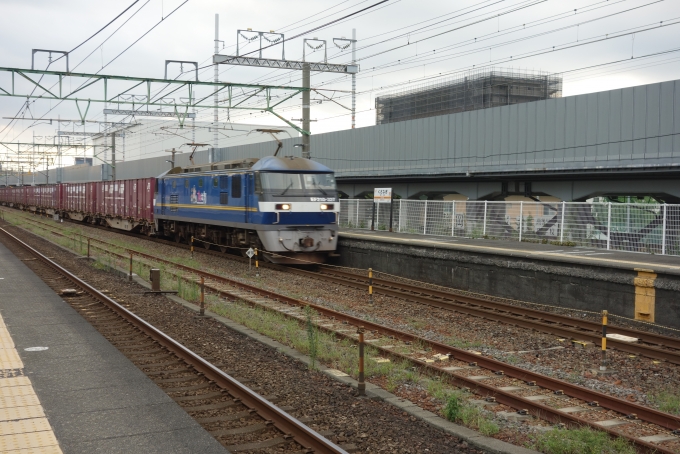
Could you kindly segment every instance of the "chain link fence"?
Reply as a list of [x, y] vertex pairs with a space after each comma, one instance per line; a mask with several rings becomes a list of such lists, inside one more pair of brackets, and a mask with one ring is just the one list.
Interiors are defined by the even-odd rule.
[[680, 205], [611, 203], [488, 201], [468, 201], [394, 200], [390, 211], [390, 203], [375, 203], [371, 200], [341, 199], [340, 226], [345, 228], [364, 229], [387, 230], [403, 233], [435, 235], [465, 238], [480, 238], [599, 248], [603, 249], [671, 255], [680, 255]]

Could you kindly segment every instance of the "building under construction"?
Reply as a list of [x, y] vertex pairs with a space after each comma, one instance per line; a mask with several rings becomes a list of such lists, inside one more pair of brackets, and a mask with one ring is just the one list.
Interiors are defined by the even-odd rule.
[[453, 79], [441, 80], [414, 88], [382, 95], [376, 98], [376, 124], [382, 124], [460, 112], [562, 97], [562, 78], [552, 74], [536, 72], [520, 72], [492, 69], [490, 70], [470, 72], [464, 76]]

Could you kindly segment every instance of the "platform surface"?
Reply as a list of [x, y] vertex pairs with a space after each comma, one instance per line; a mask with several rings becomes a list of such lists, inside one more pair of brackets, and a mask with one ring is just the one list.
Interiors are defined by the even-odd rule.
[[457, 238], [451, 237], [353, 229], [344, 229], [339, 232], [339, 238], [352, 239], [454, 250], [464, 252], [473, 252], [503, 256], [594, 266], [604, 268], [611, 268], [631, 270], [640, 269], [648, 269], [658, 273], [680, 275], [680, 256], [659, 255], [631, 252], [609, 250], [589, 247], [569, 247], [514, 241]]
[[224, 453], [229, 452], [74, 310], [6, 248], [0, 245], [0, 452], [14, 454], [30, 452], [61, 453]]

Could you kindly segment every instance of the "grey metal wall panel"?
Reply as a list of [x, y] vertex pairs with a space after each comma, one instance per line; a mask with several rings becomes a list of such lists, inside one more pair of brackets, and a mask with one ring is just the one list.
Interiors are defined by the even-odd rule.
[[528, 105], [526, 103], [516, 105], [518, 110], [518, 151], [514, 163], [519, 164], [526, 164], [526, 155], [528, 140], [527, 141], [528, 125]]
[[564, 163], [567, 150], [567, 141], [566, 137], [567, 127], [567, 103], [569, 98], [564, 99], [559, 99], [555, 100], [555, 109], [556, 113], [555, 120], [555, 163]]
[[621, 127], [621, 160], [630, 160], [633, 156], [633, 137], [634, 115], [635, 104], [634, 101], [634, 88], [624, 88], [622, 91]]
[[526, 103], [527, 113], [527, 141], [525, 159], [526, 164], [534, 164], [536, 161], [535, 153], [538, 148], [536, 144], [537, 140], [537, 114], [536, 103], [530, 102], [532, 103]]
[[673, 116], [674, 118], [673, 137], [673, 157], [676, 158], [680, 157], [680, 81], [674, 81], [674, 112]]
[[644, 139], [646, 131], [647, 111], [646, 88], [645, 86], [633, 88], [634, 99], [633, 138], [633, 159], [637, 159], [644, 158], [645, 148], [645, 141]]
[[492, 144], [491, 153], [492, 157], [490, 160], [491, 164], [495, 166], [499, 166], [500, 165], [502, 149], [501, 151], [501, 137], [503, 130], [503, 124], [501, 118], [503, 110], [499, 109], [492, 109], [492, 132], [493, 130], [491, 141], [492, 139]]
[[517, 162], [519, 150], [519, 117], [518, 112], [519, 106], [516, 104], [510, 106], [509, 123], [509, 148], [508, 157], [506, 165], [514, 164]]
[[511, 111], [509, 106], [504, 106], [496, 110], [500, 111], [500, 134], [499, 141], [500, 149], [499, 166], [503, 166], [507, 165], [510, 152], [510, 119]]
[[576, 97], [576, 123], [575, 140], [574, 161], [580, 163], [585, 161], [585, 157], [587, 141], [588, 117], [588, 95], [581, 95]]
[[552, 99], [545, 103], [545, 128], [543, 149], [545, 150], [543, 157], [545, 163], [554, 163], [557, 151], [556, 148], [557, 126], [557, 109], [558, 99]]
[[546, 147], [545, 142], [547, 121], [546, 117], [547, 107], [547, 103], [541, 103], [536, 105], [536, 130], [535, 151], [532, 155], [533, 161], [535, 163], [544, 163], [546, 156]]
[[604, 159], [608, 159], [609, 144], [609, 127], [610, 105], [610, 98], [611, 92], [604, 92], [600, 93], [597, 93], [597, 127], [595, 141], [594, 153], [593, 153], [595, 160]]
[[645, 159], [656, 158], [659, 156], [659, 144], [660, 116], [660, 111], [661, 101], [660, 103], [661, 88], [660, 84], [647, 85], [646, 95], [647, 99], [646, 109], [647, 111], [646, 128], [645, 135], [647, 138], [645, 142]]
[[619, 159], [621, 148], [621, 128], [622, 90], [614, 90], [609, 92], [608, 127], [608, 144], [607, 151], [608, 159]]

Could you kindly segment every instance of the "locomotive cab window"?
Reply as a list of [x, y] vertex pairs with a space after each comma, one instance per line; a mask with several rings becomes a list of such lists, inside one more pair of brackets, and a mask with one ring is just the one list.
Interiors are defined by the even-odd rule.
[[231, 194], [233, 198], [240, 198], [241, 196], [241, 176], [240, 174], [238, 175], [233, 175], [232, 177]]
[[198, 187], [201, 188], [203, 187], [203, 178], [199, 178], [198, 181]]
[[213, 179], [213, 187], [217, 188], [218, 186], [218, 178], [216, 177], [214, 178]]

